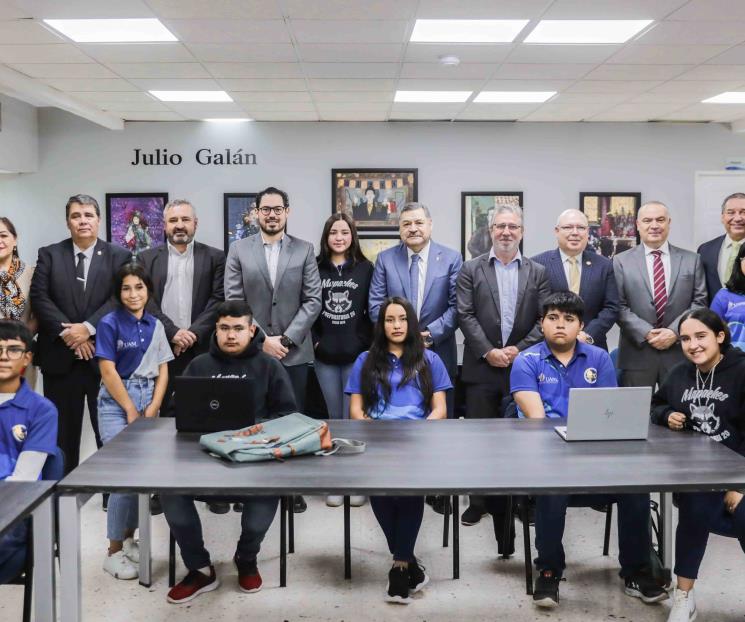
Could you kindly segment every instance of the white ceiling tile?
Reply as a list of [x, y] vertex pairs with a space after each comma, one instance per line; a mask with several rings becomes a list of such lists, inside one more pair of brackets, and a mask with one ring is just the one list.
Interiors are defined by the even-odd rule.
[[502, 63], [513, 48], [513, 44], [491, 44], [487, 45], [477, 44], [450, 44], [428, 43], [409, 43], [406, 48], [405, 61], [410, 62], [423, 62], [430, 63], [439, 62], [440, 57], [454, 55], [463, 63]]
[[188, 79], [211, 78], [209, 73], [200, 63], [121, 63], [109, 64], [109, 67], [120, 76], [129, 79], [154, 78]]
[[689, 20], [695, 22], [702, 21], [710, 19], [714, 16], [726, 17], [735, 20], [741, 20], [745, 21], [745, 4], [740, 0], [691, 0], [681, 8], [670, 15], [667, 19], [674, 20]]
[[230, 95], [236, 102], [249, 103], [278, 103], [285, 102], [289, 103], [296, 102], [312, 102], [309, 91], [257, 91], [253, 92], [247, 91], [231, 91]]
[[310, 87], [312, 91], [375, 91], [380, 92], [393, 90], [395, 86], [395, 80], [387, 79], [310, 79]]
[[303, 79], [259, 78], [260, 79], [220, 79], [219, 83], [226, 91], [306, 91], [306, 81]]
[[745, 65], [720, 65], [706, 64], [692, 69], [678, 76], [675, 80], [728, 80], [745, 82]]
[[147, 0], [149, 6], [160, 16], [166, 18], [198, 19], [203, 18], [250, 19], [281, 19], [282, 15], [278, 2], [274, 0]]
[[141, 112], [168, 111], [169, 109], [163, 102], [151, 101], [138, 103], [134, 102], [116, 102], [100, 103], [98, 104], [100, 108], [107, 111], [118, 112], [126, 111], [129, 112]]
[[252, 43], [234, 44], [206, 43], [189, 43], [188, 48], [198, 60], [206, 62], [295, 62], [297, 59], [295, 50], [291, 44]]
[[504, 63], [496, 72], [493, 76], [493, 79], [579, 79], [595, 67], [593, 64], [516, 64]]
[[695, 95], [689, 94], [676, 94], [642, 93], [635, 96], [629, 100], [630, 103], [647, 104], [689, 104], [698, 103], [701, 98]]
[[27, 45], [0, 45], [0, 62], [5, 63], [89, 63], [95, 62], [74, 46], [66, 43], [59, 44]]
[[514, 50], [510, 53], [507, 62], [512, 63], [530, 63], [534, 64], [547, 63], [600, 63], [604, 61], [620, 49], [621, 45], [557, 45], [527, 44], [523, 43], [515, 46]]
[[542, 16], [542, 19], [661, 19], [688, 1], [685, 0], [593, 0], [589, 3], [585, 0], [556, 0]]
[[551, 3], [552, 0], [461, 0], [457, 2], [450, 0], [420, 0], [416, 17], [422, 19], [529, 19], [539, 17]]
[[0, 5], [0, 19], [5, 20], [13, 20], [34, 17], [29, 11], [21, 9], [18, 2], [8, 2], [8, 0], [4, 0]]
[[118, 75], [103, 66], [95, 63], [26, 63], [24, 64], [8, 64], [14, 69], [31, 77], [38, 78], [117, 78]]
[[465, 110], [458, 114], [457, 118], [460, 120], [509, 120], [518, 119], [536, 110], [542, 104], [529, 103], [531, 104], [479, 104], [471, 103]]
[[401, 79], [437, 79], [450, 80], [455, 79], [459, 80], [468, 79], [479, 80], [487, 79], [495, 71], [498, 66], [497, 64], [463, 63], [457, 66], [445, 66], [438, 63], [403, 63], [400, 75]]
[[136, 109], [136, 105], [143, 103], [156, 102], [153, 96], [140, 91], [118, 92], [101, 91], [99, 92], [68, 92], [69, 95], [78, 99], [90, 102], [100, 103], [102, 106], [109, 103], [130, 103], [130, 109]]
[[315, 112], [316, 108], [312, 102], [240, 102], [242, 109], [251, 114], [268, 111], [287, 112], [299, 111], [302, 112]]
[[745, 64], [745, 45], [739, 45], [730, 48], [720, 55], [708, 61], [713, 64]]
[[378, 102], [323, 102], [317, 103], [317, 108], [322, 114], [325, 112], [355, 112], [366, 111], [387, 112], [391, 106], [391, 102]]
[[661, 118], [672, 120], [697, 120], [721, 122], [726, 122], [736, 120], [745, 116], [745, 106], [741, 105], [731, 105], [703, 104], [699, 103], [663, 116]]
[[414, 16], [418, 0], [283, 0], [283, 5], [286, 15], [293, 19], [314, 19], [323, 20], [356, 19], [362, 18], [371, 20], [410, 19]]
[[183, 116], [173, 112], [144, 112], [135, 111], [131, 112], [118, 112], [117, 114], [126, 120], [131, 121], [181, 121], [185, 120]]
[[725, 91], [736, 89], [743, 82], [739, 81], [716, 81], [704, 82], [684, 81], [670, 81], [649, 90], [652, 93], [665, 95], [684, 94], [698, 96], [701, 100], [718, 94]]
[[118, 63], [159, 62], [193, 62], [194, 58], [185, 46], [179, 43], [161, 43], [127, 44], [104, 43], [100, 44], [81, 44], [77, 47], [94, 59], [105, 64]]
[[681, 108], [682, 104], [621, 104], [587, 119], [591, 121], [607, 121], [618, 122], [622, 121], [635, 122], [647, 121], [659, 118], [663, 115], [672, 113]]
[[704, 45], [648, 45], [632, 44], [626, 46], [606, 62], [613, 64], [698, 64], [714, 57], [726, 50], [728, 46]]
[[342, 121], [355, 122], [378, 122], [387, 120], [387, 112], [363, 111], [348, 111], [344, 112], [332, 111], [321, 112], [321, 121]]
[[509, 91], [562, 91], [573, 84], [574, 80], [558, 80], [546, 79], [544, 80], [491, 80], [485, 84], [482, 90]]
[[239, 113], [243, 112], [241, 105], [234, 102], [168, 102], [167, 107], [173, 111], [186, 116], [193, 115], [202, 115], [202, 113]]
[[583, 80], [575, 83], [571, 87], [567, 88], [565, 92], [580, 93], [623, 93], [631, 95], [647, 91], [661, 84], [661, 81], [633, 81]]
[[392, 91], [372, 91], [368, 92], [362, 91], [318, 91], [313, 93], [313, 99], [317, 102], [319, 106], [325, 103], [336, 103], [340, 102], [345, 105], [351, 103], [378, 102], [376, 103], [387, 102], [392, 102], [394, 97], [394, 92]]
[[39, 81], [53, 87], [63, 91], [96, 91], [136, 91], [137, 87], [125, 80], [121, 79], [84, 79], [62, 78], [53, 78], [49, 79], [40, 79]]
[[153, 78], [136, 78], [129, 80], [135, 85], [141, 89], [146, 91], [153, 90], [222, 90], [221, 86], [215, 81], [210, 79], [193, 79]]
[[363, 79], [394, 78], [397, 76], [399, 65], [396, 63], [304, 63], [303, 68], [306, 75], [311, 79], [338, 78]]
[[280, 20], [239, 20], [201, 19], [199, 20], [168, 20], [165, 24], [178, 39], [186, 43], [218, 43], [222, 44], [231, 43], [247, 44], [256, 43], [290, 43], [291, 40], [284, 21]]
[[389, 114], [389, 120], [396, 121], [451, 121], [456, 117], [456, 113], [438, 113], [434, 111], [418, 111], [414, 112], [398, 112]]
[[668, 80], [680, 75], [693, 66], [689, 65], [634, 65], [612, 64], [605, 64], [599, 66], [584, 77], [584, 80]]
[[629, 99], [630, 94], [624, 92], [616, 93], [578, 93], [564, 92], [558, 94], [551, 99], [551, 103], [570, 104], [610, 104], [608, 105], [618, 104]]
[[302, 62], [337, 62], [341, 60], [345, 62], [399, 62], [403, 51], [403, 44], [353, 44], [305, 44], [298, 47], [298, 53]]
[[306, 112], [263, 112], [258, 114], [253, 118], [257, 121], [318, 121], [318, 116], [316, 113]]
[[67, 41], [61, 36], [55, 33], [40, 23], [32, 20], [22, 20], [18, 21], [0, 21], [0, 40], [5, 44], [21, 44], [25, 45], [38, 44], [48, 44], [63, 43]]
[[696, 44], [731, 45], [745, 41], [745, 23], [734, 21], [704, 21], [698, 22], [666, 21], [655, 24], [653, 28], [634, 42], [645, 44], [670, 44], [681, 45]]
[[483, 84], [483, 80], [459, 80], [425, 79], [400, 79], [396, 87], [397, 90], [443, 90], [466, 91], [480, 89]]
[[375, 21], [353, 20], [293, 20], [290, 25], [296, 38], [301, 44], [308, 43], [403, 43], [409, 28], [409, 22], [398, 20]]
[[149, 9], [143, 0], [128, 0], [121, 2], [94, 0], [14, 0], [14, 4], [23, 9], [31, 16], [40, 19], [113, 18], [149, 18], [154, 17], [153, 11]]
[[599, 113], [610, 106], [602, 104], [561, 104], [547, 103], [542, 105], [539, 109], [523, 118], [522, 121], [541, 121], [564, 122], [582, 121]]
[[302, 78], [303, 74], [300, 63], [205, 63], [205, 66], [214, 78]]

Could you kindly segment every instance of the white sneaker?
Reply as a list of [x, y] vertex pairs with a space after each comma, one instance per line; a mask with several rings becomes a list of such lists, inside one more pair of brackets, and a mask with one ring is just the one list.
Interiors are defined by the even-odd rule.
[[672, 608], [668, 618], [668, 622], [693, 622], [697, 617], [698, 613], [693, 589], [688, 592], [675, 588], [672, 601]]
[[127, 558], [123, 550], [107, 556], [103, 566], [104, 570], [117, 579], [124, 580], [130, 580], [138, 578], [138, 568]]
[[367, 497], [362, 495], [351, 495], [350, 498], [350, 505], [353, 507], [359, 507], [364, 506], [367, 500]]
[[343, 503], [343, 496], [339, 495], [330, 495], [326, 497], [326, 505], [329, 507], [340, 507]]
[[139, 549], [139, 545], [138, 541], [137, 541], [130, 537], [131, 538], [126, 538], [123, 542], [123, 553], [129, 560], [135, 564], [139, 564], [140, 558]]

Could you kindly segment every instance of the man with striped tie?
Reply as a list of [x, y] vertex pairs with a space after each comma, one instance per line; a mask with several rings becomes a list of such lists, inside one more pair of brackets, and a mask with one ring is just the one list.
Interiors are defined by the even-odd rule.
[[620, 298], [620, 312], [618, 322], [620, 330], [618, 365], [622, 373], [622, 386], [654, 386], [661, 381], [672, 367], [684, 358], [678, 342], [678, 319], [689, 310], [707, 306], [707, 295], [704, 272], [699, 254], [668, 244], [671, 220], [668, 208], [658, 200], [644, 203], [638, 212], [637, 223], [641, 244], [614, 257], [614, 270]]

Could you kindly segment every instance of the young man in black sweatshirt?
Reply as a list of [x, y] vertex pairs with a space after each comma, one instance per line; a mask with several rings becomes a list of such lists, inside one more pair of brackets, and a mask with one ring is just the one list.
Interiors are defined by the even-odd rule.
[[[253, 339], [256, 329], [251, 308], [245, 301], [232, 300], [221, 303], [217, 310], [216, 330], [211, 340], [209, 352], [196, 357], [184, 371], [184, 376], [245, 379], [252, 388], [253, 404], [246, 406], [253, 409], [257, 419], [273, 417], [296, 411], [296, 406], [289, 377], [281, 362], [264, 353], [257, 339]], [[167, 601], [173, 603], [188, 602], [200, 594], [216, 589], [220, 584], [204, 544], [201, 523], [192, 496], [174, 495], [162, 495], [161, 501], [167, 522], [179, 545], [184, 563], [188, 571], [186, 577], [169, 591]], [[275, 496], [252, 496], [243, 499], [242, 529], [234, 559], [238, 572], [239, 589], [248, 593], [260, 591], [262, 583], [256, 562], [261, 543], [275, 516], [279, 498]]]

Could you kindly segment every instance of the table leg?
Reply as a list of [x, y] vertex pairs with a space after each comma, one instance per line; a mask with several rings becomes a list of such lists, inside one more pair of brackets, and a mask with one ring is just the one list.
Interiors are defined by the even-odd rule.
[[288, 551], [291, 555], [295, 552], [294, 539], [294, 497], [290, 496], [287, 501], [288, 525]]
[[140, 556], [139, 567], [139, 584], [147, 588], [151, 586], [152, 567], [151, 544], [152, 539], [151, 534], [150, 497], [150, 493], [138, 495], [139, 504], [138, 505], [139, 549]]
[[54, 545], [55, 526], [54, 519], [54, 496], [49, 496], [33, 513], [33, 555], [34, 559], [33, 582], [33, 590], [35, 621], [52, 622], [56, 619]]
[[78, 497], [74, 495], [70, 496], [65, 495], [59, 498], [60, 542], [60, 618], [61, 622], [79, 622], [82, 618], [81, 585], [81, 568], [80, 564], [81, 552], [80, 519], [80, 506]]
[[350, 524], [350, 497], [346, 494], [344, 497], [344, 578], [347, 580], [351, 580], [351, 547]]
[[280, 499], [280, 587], [286, 587], [287, 544], [287, 509], [288, 505], [286, 496], [282, 496]]
[[453, 515], [452, 523], [453, 527], [453, 579], [456, 580], [460, 578], [459, 559], [459, 528], [460, 524], [459, 519], [459, 499], [458, 495], [453, 495], [452, 499]]
[[672, 569], [673, 514], [672, 493], [668, 492], [660, 493], [660, 540], [661, 556], [664, 568]]

